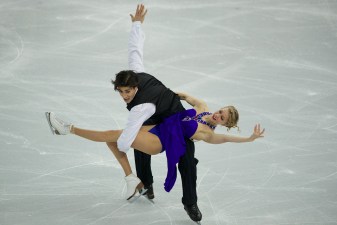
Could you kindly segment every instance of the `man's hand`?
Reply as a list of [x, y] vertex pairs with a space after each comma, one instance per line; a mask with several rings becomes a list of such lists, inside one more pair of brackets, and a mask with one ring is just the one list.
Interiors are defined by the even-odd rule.
[[130, 14], [132, 22], [139, 21], [140, 21], [142, 24], [144, 20], [147, 12], [147, 8], [145, 11], [145, 8], [143, 4], [139, 5], [137, 5], [137, 7], [135, 15]]

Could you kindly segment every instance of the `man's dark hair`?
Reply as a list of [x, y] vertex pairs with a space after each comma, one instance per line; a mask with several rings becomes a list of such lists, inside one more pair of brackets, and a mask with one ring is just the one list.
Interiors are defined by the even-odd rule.
[[114, 86], [114, 90], [117, 90], [118, 87], [130, 87], [134, 88], [138, 86], [139, 82], [137, 74], [134, 71], [130, 70], [123, 70], [116, 74], [115, 78], [116, 79], [111, 81]]

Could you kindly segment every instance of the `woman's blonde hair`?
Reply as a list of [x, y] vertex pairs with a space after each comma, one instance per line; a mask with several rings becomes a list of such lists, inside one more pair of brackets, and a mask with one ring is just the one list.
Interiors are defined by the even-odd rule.
[[239, 132], [240, 131], [239, 127], [237, 125], [239, 118], [239, 114], [237, 110], [234, 106], [227, 106], [223, 108], [228, 108], [229, 112], [229, 117], [227, 122], [225, 126], [226, 126], [228, 131], [232, 128], [237, 128]]

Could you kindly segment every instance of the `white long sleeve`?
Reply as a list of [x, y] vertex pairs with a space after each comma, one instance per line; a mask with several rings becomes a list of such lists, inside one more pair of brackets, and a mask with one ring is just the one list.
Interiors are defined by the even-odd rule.
[[131, 109], [128, 118], [127, 124], [120, 137], [118, 138], [117, 143], [118, 149], [126, 153], [127, 152], [134, 141], [140, 129], [144, 122], [148, 119], [155, 113], [156, 109], [155, 105], [151, 103], [146, 103], [135, 106]]
[[143, 63], [143, 48], [145, 39], [145, 35], [142, 30], [140, 21], [132, 22], [132, 26], [131, 31], [129, 36], [128, 47], [128, 59], [129, 69], [134, 71], [138, 73], [142, 72], [146, 72]]

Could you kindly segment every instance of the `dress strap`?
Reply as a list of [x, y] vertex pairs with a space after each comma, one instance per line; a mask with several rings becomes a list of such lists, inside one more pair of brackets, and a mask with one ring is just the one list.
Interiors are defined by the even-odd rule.
[[203, 120], [202, 119], [203, 116], [207, 115], [211, 115], [213, 113], [207, 112], [203, 112], [199, 114], [191, 118], [191, 119], [203, 124], [208, 126], [212, 129], [214, 130], [217, 127], [215, 126], [210, 124]]

